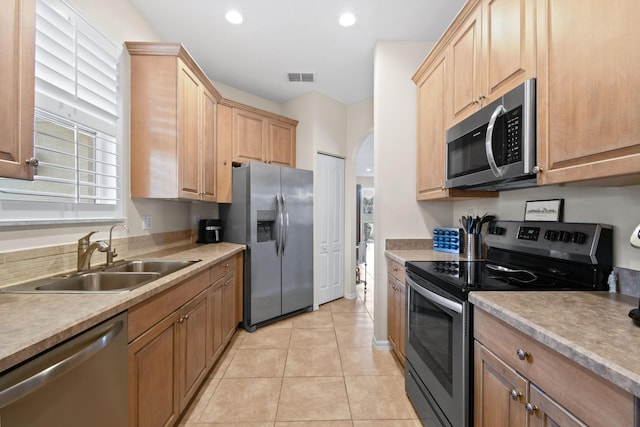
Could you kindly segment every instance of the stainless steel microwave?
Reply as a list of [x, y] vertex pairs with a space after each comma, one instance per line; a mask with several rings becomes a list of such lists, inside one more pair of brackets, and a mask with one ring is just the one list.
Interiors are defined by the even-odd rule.
[[536, 90], [535, 79], [530, 79], [446, 131], [446, 177], [445, 188], [456, 188], [474, 190], [500, 190], [536, 186], [536, 174], [538, 170], [536, 163]]

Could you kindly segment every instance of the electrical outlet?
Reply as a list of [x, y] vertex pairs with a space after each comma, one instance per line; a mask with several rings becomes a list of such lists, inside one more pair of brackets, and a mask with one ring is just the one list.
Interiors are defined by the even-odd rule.
[[142, 229], [145, 230], [150, 230], [152, 227], [152, 218], [150, 215], [146, 215], [142, 217]]

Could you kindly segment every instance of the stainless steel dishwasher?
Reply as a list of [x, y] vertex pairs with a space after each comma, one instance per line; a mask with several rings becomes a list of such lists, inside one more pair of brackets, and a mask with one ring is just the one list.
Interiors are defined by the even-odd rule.
[[87, 427], [113, 427], [126, 426], [128, 421], [127, 369], [127, 318], [124, 312], [32, 358], [0, 375], [0, 426], [5, 427]]

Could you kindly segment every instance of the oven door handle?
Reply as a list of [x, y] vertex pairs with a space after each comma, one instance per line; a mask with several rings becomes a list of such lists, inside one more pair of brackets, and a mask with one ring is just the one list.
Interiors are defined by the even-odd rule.
[[436, 293], [422, 287], [410, 278], [406, 276], [406, 281], [409, 286], [419, 294], [431, 302], [440, 306], [447, 308], [456, 312], [457, 313], [463, 313], [463, 308], [462, 304], [451, 300], [444, 297]]

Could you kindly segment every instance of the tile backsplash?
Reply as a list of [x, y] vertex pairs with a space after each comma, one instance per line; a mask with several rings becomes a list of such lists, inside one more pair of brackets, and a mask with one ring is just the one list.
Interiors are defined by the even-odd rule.
[[[29, 249], [17, 251], [0, 253], [0, 287], [6, 286], [39, 278], [75, 271], [77, 267], [77, 243]], [[178, 231], [139, 236], [126, 237], [114, 239], [112, 243], [118, 254], [117, 260], [129, 258], [158, 250], [166, 249], [188, 245], [195, 240], [195, 232], [191, 230]], [[97, 266], [106, 263], [106, 254], [97, 251], [92, 254], [92, 266]]]

